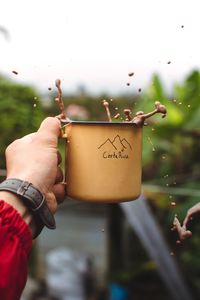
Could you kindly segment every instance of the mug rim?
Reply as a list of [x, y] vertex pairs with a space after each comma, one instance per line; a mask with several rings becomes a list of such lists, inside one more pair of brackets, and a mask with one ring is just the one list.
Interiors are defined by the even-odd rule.
[[100, 121], [75, 121], [71, 120], [73, 121], [62, 122], [62, 127], [64, 127], [71, 124], [84, 125], [110, 125], [111, 127], [111, 125], [126, 126], [124, 125], [133, 126], [138, 128], [142, 128], [141, 127], [136, 125], [135, 123], [125, 122], [116, 122]]

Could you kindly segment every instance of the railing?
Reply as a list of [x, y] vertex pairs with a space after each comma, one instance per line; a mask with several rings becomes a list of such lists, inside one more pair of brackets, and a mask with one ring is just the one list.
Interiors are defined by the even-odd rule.
[[199, 197], [200, 199], [200, 190], [187, 188], [177, 187], [165, 187], [156, 185], [144, 184], [142, 186], [144, 194], [148, 196], [148, 193], [151, 193], [167, 194], [181, 196], [188, 196]]

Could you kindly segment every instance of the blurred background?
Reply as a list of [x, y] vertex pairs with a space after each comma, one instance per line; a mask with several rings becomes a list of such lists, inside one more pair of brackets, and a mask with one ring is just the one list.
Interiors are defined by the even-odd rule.
[[[154, 102], [158, 100], [167, 107], [168, 113], [164, 120], [159, 116], [153, 117], [143, 129], [143, 153], [142, 157], [143, 175], [142, 197], [130, 203], [102, 205], [89, 204], [69, 199], [59, 208], [56, 216], [57, 228], [54, 232], [44, 229], [40, 236], [34, 243], [29, 266], [29, 278], [22, 299], [116, 300], [131, 299], [143, 300], [200, 299], [200, 228], [199, 215], [189, 224], [194, 236], [181, 244], [177, 243], [177, 234], [171, 231], [172, 223], [176, 213], [181, 221], [190, 207], [199, 202], [200, 158], [199, 132], [200, 108], [200, 67], [198, 33], [200, 22], [198, 14], [198, 1], [161, 1], [155, 0], [125, 1], [61, 1], [15, 1], [8, 0], [2, 2], [0, 13], [0, 111], [1, 119], [0, 142], [0, 181], [6, 177], [4, 152], [7, 145], [14, 140], [37, 129], [44, 117], [58, 115], [59, 111], [55, 101], [57, 94], [55, 80], [60, 77], [64, 101], [68, 116], [75, 120], [107, 120], [102, 103], [103, 98], [109, 102], [112, 116], [118, 112], [122, 114], [125, 107], [131, 109], [133, 115], [138, 111], [150, 112], [154, 107]], [[64, 156], [64, 143], [60, 141], [60, 150]]]

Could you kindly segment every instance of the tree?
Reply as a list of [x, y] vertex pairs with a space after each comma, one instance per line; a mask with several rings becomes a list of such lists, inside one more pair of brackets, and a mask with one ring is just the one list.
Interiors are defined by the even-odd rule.
[[0, 76], [0, 106], [1, 126], [0, 145], [1, 143], [0, 152], [0, 169], [5, 168], [5, 164], [4, 153], [6, 146], [12, 142], [12, 141], [36, 130], [44, 116], [43, 112], [37, 92], [31, 87], [15, 83], [3, 76]]

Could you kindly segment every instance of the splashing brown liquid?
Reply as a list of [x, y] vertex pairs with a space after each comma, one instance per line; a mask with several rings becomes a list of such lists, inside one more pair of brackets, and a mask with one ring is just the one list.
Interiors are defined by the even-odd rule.
[[120, 113], [117, 113], [114, 117], [115, 119], [119, 119], [120, 117]]
[[137, 112], [136, 115], [131, 122], [140, 127], [144, 126], [145, 120], [158, 113], [161, 113], [163, 119], [166, 116], [167, 112], [166, 107], [163, 105], [158, 101], [156, 101], [155, 104], [155, 110], [146, 114], [142, 111]]
[[104, 107], [105, 107], [106, 112], [107, 116], [109, 122], [112, 122], [111, 113], [110, 114], [109, 103], [105, 100], [102, 101]]
[[131, 110], [129, 109], [124, 109], [125, 119], [125, 121], [130, 122], [132, 120], [131, 115]]
[[[155, 104], [155, 110], [146, 114], [142, 111], [137, 112], [134, 118], [132, 120], [131, 115], [131, 110], [129, 109], [124, 109], [125, 118], [125, 122], [133, 123], [134, 124], [139, 127], [141, 127], [144, 125], [145, 121], [145, 120], [158, 113], [161, 113], [163, 118], [166, 116], [167, 112], [166, 107], [163, 105], [158, 101], [156, 101]], [[108, 101], [104, 100], [103, 99], [102, 103], [106, 110], [107, 117], [109, 122], [112, 122], [112, 120], [109, 105]], [[120, 114], [116, 114], [113, 118], [118, 119], [120, 116]], [[115, 108], [115, 110], [117, 109], [119, 108]]]
[[132, 77], [134, 74], [134, 72], [131, 72], [127, 75], [130, 77]]
[[192, 236], [192, 232], [189, 230], [187, 230], [185, 225], [181, 226], [181, 225], [180, 221], [179, 221], [177, 216], [175, 215], [173, 223], [172, 231], [175, 231], [176, 230], [179, 236], [179, 239], [182, 241]]
[[57, 117], [61, 120], [65, 121], [69, 121], [69, 117], [68, 119], [65, 112], [65, 109], [64, 104], [62, 96], [61, 81], [60, 79], [56, 79], [55, 84], [58, 90], [58, 96], [59, 97], [55, 98], [55, 100], [58, 104], [60, 110], [60, 114]]
[[178, 216], [175, 216], [173, 224], [173, 226], [172, 230], [177, 230], [178, 233], [181, 241], [182, 238], [182, 240], [192, 236], [192, 232], [191, 231], [186, 229], [188, 224], [190, 220], [192, 220], [194, 215], [200, 214], [200, 202], [193, 206], [188, 210], [184, 220], [182, 227], [181, 225], [177, 217]]

